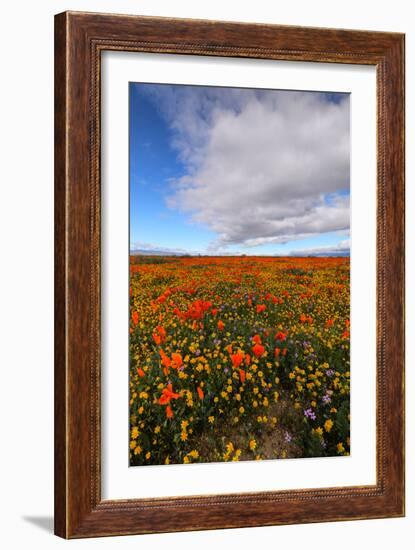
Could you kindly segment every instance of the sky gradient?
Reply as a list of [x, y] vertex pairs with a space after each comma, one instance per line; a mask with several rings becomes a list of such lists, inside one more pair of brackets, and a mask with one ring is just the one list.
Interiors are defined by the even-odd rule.
[[130, 250], [134, 252], [209, 254], [286, 255], [348, 255], [350, 246], [350, 160], [349, 95], [337, 93], [303, 92], [174, 85], [130, 83]]

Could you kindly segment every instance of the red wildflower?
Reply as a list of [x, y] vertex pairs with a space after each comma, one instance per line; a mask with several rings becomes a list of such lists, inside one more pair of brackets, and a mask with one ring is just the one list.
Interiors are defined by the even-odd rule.
[[172, 410], [170, 406], [171, 405], [167, 405], [166, 410], [166, 417], [168, 418], [172, 418], [174, 415]]
[[256, 308], [256, 312], [258, 313], [262, 312], [266, 310], [266, 305], [264, 304], [258, 304]]
[[265, 350], [264, 346], [261, 346], [263, 345], [257, 343], [255, 346], [253, 346], [252, 350], [255, 356], [258, 358], [262, 356], [264, 354]]
[[153, 334], [153, 338], [156, 344], [159, 345], [164, 342], [165, 342], [166, 338], [166, 332], [163, 326], [157, 326], [155, 331]]
[[276, 358], [279, 356], [281, 350], [279, 350], [281, 349], [277, 347], [276, 349], [275, 347], [275, 351], [274, 354]]
[[179, 369], [183, 364], [183, 362], [182, 357], [180, 353], [172, 353], [172, 360], [171, 364], [172, 368], [177, 369]]
[[173, 310], [173, 312], [176, 316], [181, 317], [182, 317], [182, 314], [180, 310], [178, 309], [180, 308], [175, 307]]
[[163, 404], [162, 405], [170, 403], [171, 399], [176, 399], [180, 397], [180, 394], [173, 392], [172, 385], [173, 384], [168, 384], [166, 388], [163, 388], [161, 397], [159, 399], [159, 404]]
[[312, 324], [313, 322], [313, 320], [311, 316], [309, 315], [305, 315], [303, 312], [300, 316], [300, 319], [299, 319], [301, 323], [307, 323]]
[[203, 400], [204, 398], [204, 393], [202, 389], [198, 386], [197, 388], [197, 392], [200, 400]]
[[257, 333], [252, 339], [254, 343], [259, 344], [261, 344], [261, 338]]
[[217, 325], [219, 330], [222, 331], [224, 329], [225, 325], [222, 320], [219, 320]]
[[280, 331], [276, 334], [275, 338], [276, 340], [283, 341], [285, 340], [287, 336], [285, 332]]
[[198, 320], [202, 318], [205, 313], [209, 310], [212, 305], [213, 304], [209, 301], [197, 300], [191, 304], [188, 308], [187, 312], [183, 315], [188, 319]]
[[135, 310], [132, 314], [132, 320], [135, 326], [136, 325], [138, 324], [139, 316], [138, 312], [136, 311]]
[[140, 368], [139, 369], [138, 367], [137, 372], [140, 377], [144, 377], [145, 375], [144, 371]]
[[239, 371], [240, 379], [241, 383], [244, 383], [245, 381], [246, 375], [244, 370], [240, 369]]
[[244, 358], [244, 354], [242, 352], [238, 351], [237, 353], [231, 355], [231, 358], [233, 365], [234, 368], [238, 368], [241, 364]]
[[170, 359], [161, 348], [159, 351], [161, 357], [161, 361], [164, 367], [167, 369], [171, 366], [171, 361]]

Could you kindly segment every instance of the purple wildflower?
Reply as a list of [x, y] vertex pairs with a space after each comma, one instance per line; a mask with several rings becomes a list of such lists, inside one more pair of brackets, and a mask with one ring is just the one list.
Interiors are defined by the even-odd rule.
[[310, 418], [311, 420], [315, 420], [316, 418], [316, 416], [312, 408], [307, 408], [309, 409], [304, 410], [304, 415], [306, 418]]
[[292, 435], [288, 432], [286, 430], [284, 437], [285, 441], [289, 443], [292, 441]]

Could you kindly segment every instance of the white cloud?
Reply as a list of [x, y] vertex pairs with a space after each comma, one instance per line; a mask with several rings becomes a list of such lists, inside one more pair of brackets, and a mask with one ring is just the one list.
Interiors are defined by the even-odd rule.
[[[318, 247], [312, 247], [298, 250], [294, 250], [290, 251], [287, 255], [292, 256], [297, 256], [301, 257], [306, 256], [349, 256], [350, 254], [350, 240], [347, 239], [342, 241], [335, 245], [330, 245]], [[278, 255], [284, 256], [284, 254], [280, 254]]]
[[349, 230], [349, 196], [338, 192], [349, 189], [349, 101], [346, 95], [338, 103], [330, 102], [324, 94], [305, 92], [258, 91], [251, 90], [164, 86], [152, 86], [147, 90], [173, 130], [173, 145], [186, 169], [186, 175], [171, 182], [171, 193], [167, 200], [168, 205], [189, 215], [191, 220], [206, 227], [218, 235], [210, 247], [211, 252], [232, 245], [252, 247], [268, 243], [284, 243], [333, 231]]
[[[260, 256], [274, 256], [279, 257], [296, 256], [300, 257], [309, 256], [316, 256], [320, 257], [331, 256], [350, 256], [350, 241], [346, 239], [334, 245], [330, 245], [318, 247], [312, 247], [300, 249], [289, 249], [276, 253], [261, 253]], [[169, 256], [173, 255], [178, 256], [189, 255], [193, 256], [204, 255], [209, 255], [209, 251], [205, 250], [193, 250], [180, 248], [166, 247], [160, 246], [152, 243], [136, 242], [130, 248], [130, 253], [140, 255], [150, 255], [155, 256], [160, 255], [165, 256]], [[217, 256], [232, 256], [249, 255], [254, 256], [258, 254], [253, 246], [247, 250], [243, 249], [230, 251], [223, 248], [219, 248], [210, 254]]]
[[189, 254], [188, 250], [180, 248], [164, 247], [153, 243], [135, 242], [130, 247], [130, 252], [133, 253], [147, 255], [178, 255]]

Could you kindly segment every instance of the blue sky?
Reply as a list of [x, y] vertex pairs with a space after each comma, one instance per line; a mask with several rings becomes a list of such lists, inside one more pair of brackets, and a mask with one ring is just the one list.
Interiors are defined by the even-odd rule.
[[130, 83], [130, 250], [149, 250], [168, 253], [237, 254], [270, 255], [349, 254], [349, 98], [347, 94], [258, 90]]
[[191, 224], [187, 215], [167, 206], [166, 198], [171, 192], [169, 183], [171, 179], [180, 177], [185, 171], [183, 164], [178, 158], [177, 152], [171, 146], [172, 133], [157, 107], [143, 90], [144, 85], [130, 84], [130, 240], [132, 245], [137, 242], [152, 243], [162, 248], [182, 248], [196, 251], [207, 246], [215, 236], [211, 231], [196, 224]]

